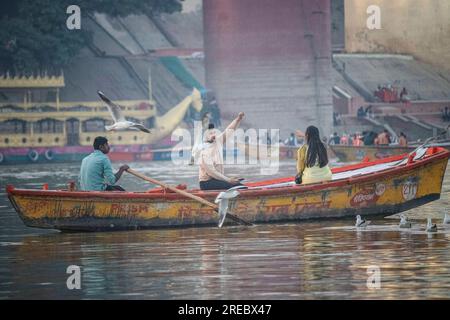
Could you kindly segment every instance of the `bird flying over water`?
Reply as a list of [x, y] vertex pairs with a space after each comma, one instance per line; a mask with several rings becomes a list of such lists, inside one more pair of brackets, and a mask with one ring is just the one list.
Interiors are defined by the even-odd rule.
[[365, 221], [367, 220], [362, 219], [360, 215], [357, 215], [357, 219], [355, 225], [355, 227], [365, 227], [369, 225], [370, 223], [370, 221]]
[[101, 91], [97, 91], [97, 92], [101, 99], [105, 102], [114, 122], [112, 126], [105, 126], [105, 129], [108, 131], [122, 130], [129, 129], [139, 130], [147, 133], [151, 133], [150, 130], [141, 124], [126, 120], [122, 112], [121, 108], [104, 95]]

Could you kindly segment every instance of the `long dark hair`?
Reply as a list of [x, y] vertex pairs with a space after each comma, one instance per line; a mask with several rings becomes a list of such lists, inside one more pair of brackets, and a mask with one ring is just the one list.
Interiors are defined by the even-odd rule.
[[317, 158], [319, 163], [320, 169], [328, 164], [328, 158], [326, 149], [320, 138], [319, 131], [317, 127], [313, 126], [309, 126], [306, 130], [305, 134], [308, 147], [306, 159], [306, 166], [311, 167], [315, 166]]

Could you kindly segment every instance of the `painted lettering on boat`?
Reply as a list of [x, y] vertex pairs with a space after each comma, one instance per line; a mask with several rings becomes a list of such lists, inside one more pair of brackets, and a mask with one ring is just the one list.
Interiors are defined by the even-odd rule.
[[417, 182], [410, 180], [409, 180], [405, 182], [402, 187], [402, 194], [403, 198], [407, 201], [414, 199], [416, 197], [418, 185]]
[[386, 189], [386, 187], [384, 183], [377, 183], [375, 187], [375, 194], [380, 197], [381, 196], [383, 195]]
[[112, 206], [110, 211], [111, 215], [116, 216], [120, 216], [135, 217], [140, 214], [145, 213], [149, 211], [149, 205], [140, 203], [141, 204], [125, 203], [114, 203], [110, 205]]
[[82, 203], [66, 210], [61, 210], [61, 212], [67, 212], [68, 213], [63, 215], [65, 216], [69, 215], [68, 216], [72, 218], [76, 218], [90, 216], [95, 216], [95, 204], [90, 202], [84, 202]]
[[377, 183], [375, 186], [371, 187], [365, 188], [360, 191], [353, 196], [350, 201], [350, 205], [353, 207], [363, 207], [375, 204], [378, 200], [384, 193], [386, 189], [386, 188], [385, 184], [381, 183]]
[[292, 206], [289, 204], [287, 205], [273, 205], [265, 206], [264, 208], [264, 212], [267, 214], [288, 214], [289, 212], [289, 208]]
[[312, 212], [317, 211], [320, 209], [327, 209], [330, 207], [331, 201], [325, 201], [321, 202], [311, 202], [300, 204], [296, 204], [295, 206], [294, 213]]
[[216, 217], [217, 213], [211, 208], [207, 207], [201, 208], [194, 208], [191, 206], [187, 205], [185, 206], [181, 206], [178, 210], [178, 217], [182, 219], [191, 218], [193, 218], [197, 216], [205, 216]]
[[303, 203], [298, 203], [282, 205], [267, 205], [260, 207], [260, 212], [262, 212], [266, 215], [274, 215], [291, 214], [295, 214], [307, 212], [313, 212], [320, 211], [320, 209], [327, 209], [331, 206], [331, 201], [330, 200], [326, 201], [317, 201], [311, 202], [311, 201]]
[[84, 202], [71, 206], [63, 206], [64, 201], [60, 200], [39, 200], [37, 201], [31, 201], [25, 202], [24, 206], [25, 210], [35, 213], [48, 212], [50, 216], [63, 218], [64, 217], [77, 218], [85, 216], [95, 216], [95, 204], [88, 202]]
[[89, 216], [95, 216], [95, 204], [90, 202], [83, 202], [79, 204], [72, 206], [63, 206], [63, 202], [61, 200], [57, 200], [54, 205], [52, 213], [53, 216], [64, 218], [77, 218]]
[[33, 201], [25, 202], [24, 206], [24, 210], [33, 212], [40, 211], [46, 208], [51, 202], [47, 201], [37, 200], [39, 201]]

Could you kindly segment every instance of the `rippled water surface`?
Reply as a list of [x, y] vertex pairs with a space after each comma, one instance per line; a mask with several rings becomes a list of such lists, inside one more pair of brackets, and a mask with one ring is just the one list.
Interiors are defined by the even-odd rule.
[[[0, 166], [0, 299], [79, 299], [293, 299], [364, 299], [379, 298], [386, 299], [450, 298], [450, 228], [441, 224], [443, 214], [450, 211], [450, 178], [448, 169], [440, 200], [406, 212], [415, 222], [412, 230], [399, 231], [397, 218], [376, 219], [366, 230], [355, 230], [353, 220], [315, 221], [293, 224], [276, 224], [247, 227], [170, 229], [141, 231], [93, 233], [66, 233], [28, 228], [22, 223], [6, 198], [4, 186], [9, 183], [18, 187], [39, 188], [46, 182], [52, 188], [64, 187], [68, 180], [77, 178], [79, 164]], [[167, 162], [154, 162], [149, 164], [138, 163], [130, 165], [141, 172], [170, 184], [186, 183], [195, 187], [197, 167], [179, 167]], [[79, 265], [82, 271], [81, 290], [68, 290], [66, 285], [68, 265]], [[144, 190], [152, 186], [125, 173], [120, 182], [127, 190]], [[263, 179], [256, 167], [231, 167], [228, 172], [241, 174], [250, 180]], [[380, 271], [381, 289], [370, 289], [367, 285], [369, 266], [378, 266]], [[435, 235], [424, 232], [425, 219], [430, 216], [436, 220], [439, 230]], [[294, 175], [295, 162], [282, 162], [278, 176]]]

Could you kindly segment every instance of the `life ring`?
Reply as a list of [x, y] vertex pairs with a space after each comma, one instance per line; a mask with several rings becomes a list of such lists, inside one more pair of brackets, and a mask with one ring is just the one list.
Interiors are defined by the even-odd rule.
[[4, 160], [4, 156], [0, 151], [0, 162], [1, 164]]
[[50, 149], [49, 149], [47, 150], [46, 150], [44, 154], [45, 158], [49, 161], [53, 160], [54, 156], [54, 152]]
[[39, 155], [37, 151], [35, 150], [30, 150], [28, 153], [28, 157], [32, 162], [36, 162], [39, 158]]

